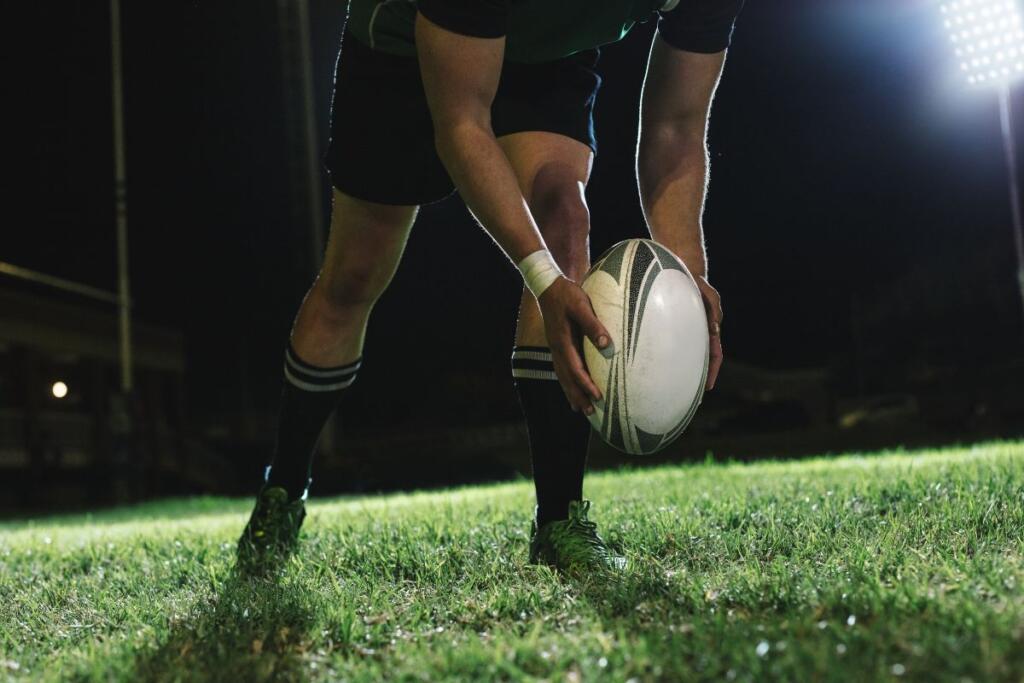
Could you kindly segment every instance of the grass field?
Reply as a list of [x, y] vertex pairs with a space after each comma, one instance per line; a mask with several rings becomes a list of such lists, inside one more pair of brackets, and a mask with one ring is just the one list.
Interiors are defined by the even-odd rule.
[[232, 579], [233, 547], [250, 501], [198, 499], [152, 504], [106, 512], [0, 525], [0, 680], [56, 680], [558, 680], [1024, 680], [1024, 443], [994, 443], [969, 448], [744, 465], [709, 464], [601, 474], [588, 479], [587, 493], [606, 538], [629, 557], [630, 569], [616, 581], [573, 581], [524, 563], [533, 490], [528, 482], [408, 495], [322, 500], [312, 503], [303, 552], [276, 583]]

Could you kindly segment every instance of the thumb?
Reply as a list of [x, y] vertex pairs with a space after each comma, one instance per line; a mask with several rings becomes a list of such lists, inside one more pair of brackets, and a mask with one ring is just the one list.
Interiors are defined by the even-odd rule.
[[606, 359], [612, 358], [616, 351], [611, 335], [598, 318], [588, 297], [584, 292], [585, 304], [577, 308], [576, 321], [582, 331], [590, 340]]

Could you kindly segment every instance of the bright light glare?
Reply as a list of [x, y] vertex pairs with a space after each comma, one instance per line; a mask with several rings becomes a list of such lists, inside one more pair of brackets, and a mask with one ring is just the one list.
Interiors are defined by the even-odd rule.
[[944, 17], [944, 23], [960, 60], [960, 68], [970, 84], [1006, 84], [1015, 79], [1024, 76], [1024, 25], [1017, 0], [946, 0], [940, 7]]
[[55, 398], [61, 399], [66, 397], [68, 393], [68, 386], [62, 381], [56, 381], [52, 386], [52, 393]]

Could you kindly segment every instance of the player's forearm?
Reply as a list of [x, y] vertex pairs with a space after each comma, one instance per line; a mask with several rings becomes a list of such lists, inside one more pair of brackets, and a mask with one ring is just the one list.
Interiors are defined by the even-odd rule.
[[438, 152], [466, 204], [489, 234], [513, 262], [518, 264], [527, 256], [546, 247], [524, 199], [513, 171], [488, 124], [474, 121], [452, 122], [439, 128], [436, 138]]
[[653, 238], [680, 256], [694, 275], [707, 275], [707, 264], [703, 237], [702, 216], [707, 185], [709, 165], [703, 123], [692, 125], [664, 123], [643, 126], [639, 142], [637, 172], [642, 206]]

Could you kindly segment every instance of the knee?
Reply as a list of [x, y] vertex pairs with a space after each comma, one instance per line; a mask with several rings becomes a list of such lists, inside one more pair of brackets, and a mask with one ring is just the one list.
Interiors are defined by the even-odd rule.
[[357, 264], [346, 264], [340, 267], [325, 267], [321, 272], [314, 286], [314, 291], [328, 314], [332, 313], [342, 316], [352, 312], [360, 312], [370, 310], [386, 288], [392, 273], [382, 273], [371, 258]]
[[589, 265], [588, 241], [590, 226], [590, 217], [588, 208], [580, 191], [573, 185], [561, 190], [553, 192], [537, 203], [534, 214], [546, 243], [561, 267], [570, 277], [577, 279], [583, 275]]

